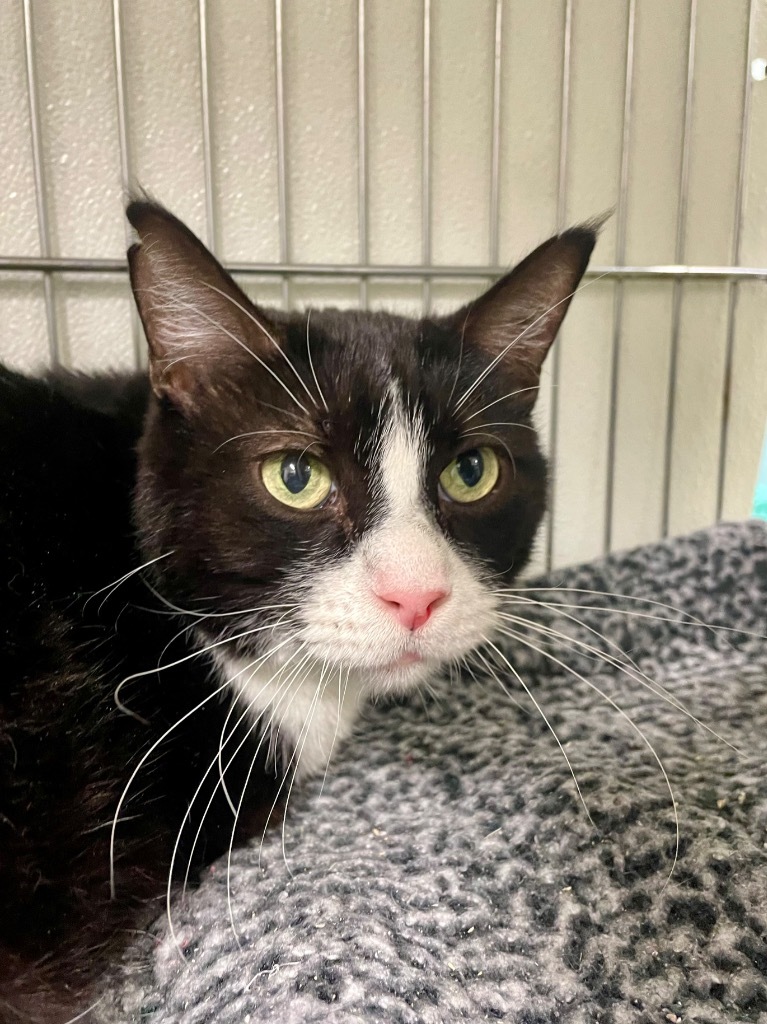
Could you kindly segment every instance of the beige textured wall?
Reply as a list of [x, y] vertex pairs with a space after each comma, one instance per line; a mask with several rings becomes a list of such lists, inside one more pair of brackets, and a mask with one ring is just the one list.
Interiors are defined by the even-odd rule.
[[[125, 246], [111, 0], [33, 0], [34, 36], [53, 252], [64, 256], [120, 257]], [[356, 262], [359, 257], [357, 191], [357, 0], [284, 0], [289, 259], [298, 262]], [[280, 259], [275, 101], [274, 4], [270, 0], [208, 0], [216, 248], [225, 261]], [[484, 264], [490, 261], [490, 194], [495, 0], [432, 0], [432, 258], [435, 263]], [[206, 236], [197, 0], [123, 0], [130, 154], [133, 176]], [[499, 261], [509, 264], [556, 228], [564, 0], [503, 0], [499, 218]], [[417, 263], [421, 261], [421, 5], [413, 0], [367, 0], [369, 259], [375, 263]], [[633, 102], [625, 208], [627, 264], [663, 264], [675, 262], [690, 0], [636, 0]], [[554, 554], [560, 564], [600, 553], [603, 543], [615, 281], [601, 279], [578, 296], [561, 336]], [[683, 262], [728, 265], [733, 258], [741, 121], [746, 83], [750, 0], [697, 0], [695, 80]], [[674, 286], [671, 281], [640, 280], [623, 285], [614, 493], [614, 546], [625, 546], [658, 537], [662, 520], [662, 474]], [[629, 0], [574, 0], [566, 216], [571, 223], [618, 204]], [[681, 285], [680, 334], [669, 527], [676, 533], [712, 522], [715, 514], [723, 372], [732, 289], [726, 281], [689, 281]], [[0, 139], [0, 255], [38, 255], [39, 247], [24, 56], [22, 0], [0, 0]], [[767, 284], [750, 282], [737, 285], [730, 431], [726, 459], [725, 516], [747, 515], [767, 408]], [[65, 362], [84, 368], [131, 364], [130, 304], [124, 277], [60, 275], [55, 281], [56, 306]], [[19, 367], [44, 364], [47, 348], [42, 282], [34, 275], [0, 272], [0, 357]], [[753, 83], [740, 262], [767, 267], [767, 82]], [[290, 302], [358, 303], [357, 283], [301, 280], [290, 285]], [[422, 287], [414, 282], [377, 281], [368, 290], [371, 305], [419, 310]], [[767, 0], [753, 0], [751, 56], [767, 56]], [[443, 308], [461, 301], [479, 286], [457, 281], [434, 283], [433, 302]], [[594, 262], [615, 262], [618, 221], [614, 216], [603, 232]], [[247, 283], [264, 303], [282, 301], [279, 280]], [[538, 411], [547, 436], [551, 394], [545, 394]]]

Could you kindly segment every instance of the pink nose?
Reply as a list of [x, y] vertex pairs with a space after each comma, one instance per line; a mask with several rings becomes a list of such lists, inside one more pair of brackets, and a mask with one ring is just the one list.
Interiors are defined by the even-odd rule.
[[392, 613], [406, 629], [414, 631], [421, 627], [430, 617], [436, 606], [449, 596], [450, 591], [442, 588], [425, 590], [399, 589], [384, 589], [375, 591], [376, 595], [389, 607]]

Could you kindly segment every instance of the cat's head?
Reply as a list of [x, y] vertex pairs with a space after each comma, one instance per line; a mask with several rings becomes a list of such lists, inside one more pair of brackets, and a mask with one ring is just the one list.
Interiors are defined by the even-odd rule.
[[238, 652], [242, 678], [291, 662], [298, 678], [350, 678], [372, 694], [406, 689], [465, 655], [493, 632], [497, 586], [507, 585], [527, 562], [546, 503], [546, 467], [531, 420], [542, 365], [587, 263], [596, 238], [593, 227], [575, 228], [547, 241], [482, 296], [452, 315], [413, 319], [382, 313], [314, 310], [287, 314], [255, 306], [192, 233], [167, 211], [147, 201], [133, 202], [127, 212], [140, 240], [129, 252], [132, 284], [147, 337], [153, 398], [141, 449], [136, 515], [146, 558], [163, 557], [155, 564], [165, 598], [196, 615], [198, 634], [211, 644], [238, 635], [221, 649]]

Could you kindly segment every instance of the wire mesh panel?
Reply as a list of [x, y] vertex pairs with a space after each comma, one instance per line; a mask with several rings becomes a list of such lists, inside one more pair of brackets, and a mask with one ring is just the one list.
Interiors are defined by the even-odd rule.
[[135, 365], [143, 356], [139, 325], [128, 294], [121, 208], [126, 188], [144, 186], [191, 224], [260, 303], [299, 307], [312, 303], [436, 312], [463, 302], [533, 246], [561, 227], [612, 209], [590, 271], [550, 361], [538, 411], [543, 438], [554, 459], [553, 509], [538, 551], [538, 564], [560, 564], [748, 512], [767, 407], [767, 297], [767, 201], [763, 155], [767, 150], [767, 84], [749, 70], [767, 51], [767, 0], [625, 0], [616, 4], [602, 0], [422, 0], [170, 0], [159, 7], [153, 1], [0, 0], [0, 58], [5, 74], [0, 111], [6, 158], [0, 167], [0, 297], [4, 321], [0, 357], [24, 368], [55, 362], [84, 369]]

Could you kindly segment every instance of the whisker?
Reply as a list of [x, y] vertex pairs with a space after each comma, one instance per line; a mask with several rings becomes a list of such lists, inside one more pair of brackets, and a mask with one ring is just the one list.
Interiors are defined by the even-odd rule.
[[[338, 685], [339, 694], [338, 698], [337, 717], [336, 725], [333, 738], [328, 755], [321, 785], [320, 784], [319, 798], [323, 794], [329, 768], [337, 739], [341, 718], [343, 705], [346, 697], [347, 689], [351, 668], [347, 667], [346, 677], [343, 684], [343, 690], [341, 684], [342, 666], [339, 664]], [[322, 681], [322, 672], [320, 678], [320, 684]]]
[[288, 863], [285, 843], [287, 814], [290, 800], [300, 764], [301, 759], [308, 737], [315, 711], [324, 694], [327, 685], [320, 680], [317, 685], [303, 731], [303, 739], [296, 758], [292, 776], [285, 799], [285, 804], [281, 827], [281, 845], [283, 860], [288, 874], [292, 879], [293, 875]]
[[[721, 632], [728, 632], [751, 637], [762, 640], [767, 638], [764, 634], [739, 628], [708, 623], [689, 612], [674, 605], [653, 599], [626, 594], [582, 588], [560, 586], [538, 587], [533, 585], [521, 588], [504, 588], [498, 594], [512, 594], [547, 593], [551, 592], [564, 594], [568, 593], [583, 594], [614, 599], [661, 608], [683, 617], [680, 619], [662, 618], [658, 621], [667, 621], [680, 624], [697, 625], [716, 635]], [[616, 606], [605, 608], [598, 606], [574, 605], [585, 609], [606, 612], [615, 612], [619, 614], [633, 614], [639, 616], [643, 613], [631, 613]], [[653, 618], [653, 616], [645, 615], [644, 617]]]
[[[184, 308], [188, 309], [205, 320], [211, 325], [226, 335], [247, 353], [267, 371], [283, 389], [297, 406], [302, 410], [307, 417], [311, 416], [309, 410], [301, 403], [288, 386], [275, 371], [239, 338], [230, 331], [222, 324], [216, 321], [201, 309], [178, 298], [174, 298], [172, 304]], [[183, 356], [168, 363], [166, 368], [187, 357]]]
[[677, 803], [665, 765], [654, 747], [644, 732], [614, 700], [590, 680], [549, 652], [539, 647], [518, 632], [501, 628], [500, 632], [533, 650], [552, 661], [587, 685], [620, 714], [646, 745], [659, 767], [669, 794], [673, 812], [675, 831], [675, 847], [673, 860], [669, 874], [661, 891], [665, 890], [671, 879], [678, 860], [680, 848], [680, 827]]
[[[229, 921], [232, 932], [239, 949], [241, 945], [234, 920], [231, 884], [231, 862], [237, 823], [245, 797], [250, 780], [261, 746], [271, 732], [278, 708], [285, 696], [289, 693], [297, 674], [310, 659], [310, 655], [306, 655], [304, 659], [295, 667], [286, 680], [281, 683], [279, 700], [273, 705], [271, 713], [255, 751], [244, 781], [233, 826], [231, 832], [227, 856], [226, 879], [227, 903]], [[281, 784], [274, 802], [266, 819], [266, 829], [282, 788]], [[303, 676], [296, 685], [296, 694], [303, 680]], [[295, 696], [294, 692], [286, 708], [285, 714]], [[304, 650], [305, 644], [298, 650]], [[310, 663], [307, 670], [311, 669]], [[281, 723], [284, 719], [284, 714]]]
[[[488, 673], [494, 677], [494, 671], [490, 662], [485, 658], [480, 649], [478, 649], [471, 653], [473, 658], [479, 658]], [[514, 698], [511, 693], [507, 691], [507, 695], [510, 701], [521, 711], [527, 716], [531, 715], [529, 709], [524, 707], [521, 703]], [[478, 679], [471, 669], [468, 658], [466, 661], [466, 667], [474, 679]]]
[[254, 314], [230, 295], [208, 282], [203, 282], [205, 286], [219, 294], [246, 315], [261, 331], [283, 358], [290, 368], [298, 381], [304, 389], [311, 402], [317, 407], [316, 400], [288, 355], [271, 334]]
[[[547, 626], [522, 617], [499, 612], [501, 618], [552, 637], [560, 643], [564, 641], [588, 652], [593, 657], [617, 669], [633, 681], [638, 682], [652, 693], [683, 714], [696, 725], [727, 746], [740, 756], [744, 756], [742, 751], [706, 723], [699, 719], [676, 697], [661, 684], [647, 675], [626, 652], [608, 638], [574, 616], [568, 615], [564, 616], [581, 626], [616, 650], [630, 664], [624, 665], [618, 657], [612, 656], [576, 638]], [[533, 602], [545, 608], [545, 603]]]
[[145, 585], [156, 598], [175, 613], [201, 619], [208, 618], [228, 618], [277, 610], [291, 610], [301, 607], [299, 602], [284, 603], [258, 606], [254, 607], [234, 610], [226, 612], [199, 612], [194, 610], [182, 608], [171, 601], [145, 580]]
[[496, 434], [491, 432], [480, 430], [473, 430], [464, 433], [460, 436], [463, 438], [474, 436], [483, 436], [491, 438], [497, 441], [505, 450], [512, 465], [514, 475], [516, 478], [516, 463], [513, 455], [507, 444]]
[[81, 1020], [97, 1008], [103, 1001], [106, 997], [106, 994], [100, 997], [99, 999], [84, 1010], [64, 1023], [67, 1024], [76, 1024], [76, 1022]]
[[213, 455], [226, 445], [234, 441], [245, 438], [258, 435], [271, 435], [276, 434], [281, 435], [294, 434], [312, 438], [317, 440], [316, 435], [308, 431], [294, 429], [292, 430], [278, 428], [268, 429], [250, 431], [232, 436], [213, 449]]
[[[222, 786], [233, 814], [237, 814], [224, 783], [224, 773], [231, 765], [239, 752], [249, 739], [258, 723], [254, 722], [232, 754], [226, 766], [222, 768], [220, 759], [223, 747], [234, 737], [238, 728], [248, 715], [261, 694], [281, 669], [278, 669], [267, 683], [266, 682], [245, 708], [229, 734], [224, 738], [223, 734], [238, 702], [234, 701], [225, 721], [217, 755], [211, 763], [200, 781], [191, 799], [177, 834], [170, 863], [166, 893], [166, 914], [171, 936], [182, 960], [186, 962], [177, 939], [172, 919], [172, 887], [175, 864], [184, 828], [191, 815], [193, 807], [208, 777], [218, 763], [220, 777], [210, 796], [207, 804], [202, 814], [191, 846], [183, 881], [181, 892], [182, 900], [185, 895], [195, 851], [208, 813], [219, 787]], [[289, 638], [246, 666], [233, 676], [226, 679], [229, 684], [245, 672], [251, 670], [251, 678], [259, 664], [275, 654], [281, 647], [290, 642]]]
[[481, 384], [508, 352], [514, 346], [539, 323], [560, 305], [568, 301], [577, 293], [601, 280], [607, 274], [603, 273], [594, 278], [577, 288], [549, 307], [529, 324], [504, 347], [501, 351], [480, 373], [475, 380], [463, 393], [454, 407], [456, 412], [462, 407], [470, 396]]
[[90, 602], [105, 591], [110, 591], [99, 606], [98, 612], [100, 613], [105, 603], [118, 587], [135, 575], [155, 563], [175, 553], [174, 551], [168, 551], [158, 556], [127, 572], [117, 580], [110, 583], [89, 595], [82, 606], [84, 612]]
[[[464, 417], [464, 422], [467, 422], [493, 406], [503, 401], [514, 397], [520, 394], [530, 391], [537, 391], [541, 389], [542, 384], [521, 388], [495, 399], [469, 415]], [[558, 385], [552, 384], [551, 387], [555, 387]]]
[[[596, 828], [584, 798], [573, 767], [566, 751], [556, 732], [542, 708], [530, 689], [516, 669], [495, 644], [483, 636], [483, 639], [488, 645], [502, 660], [514, 675], [535, 707], [554, 738], [564, 758], [574, 783], [580, 801], [590, 823]], [[498, 676], [494, 674], [493, 675], [503, 691], [510, 697], [505, 687]]]
[[[115, 836], [121, 810], [132, 784], [138, 773], [151, 755], [166, 738], [185, 721], [225, 689], [230, 683], [224, 682], [172, 725], [151, 745], [141, 758], [128, 780], [119, 799], [112, 821], [110, 844], [110, 892], [112, 900], [116, 897], [115, 884]], [[263, 630], [275, 628], [270, 625], [255, 628], [234, 636], [210, 644], [160, 668], [156, 667], [132, 674], [122, 681], [121, 686], [131, 681], [176, 667], [194, 658], [199, 657], [213, 649]]]
[[473, 433], [486, 427], [499, 426], [503, 426], [526, 429], [535, 433], [537, 433], [536, 429], [532, 425], [517, 422], [495, 421], [493, 422], [478, 424], [470, 429], [462, 433], [460, 436], [469, 436]]
[[328, 406], [318, 380], [312, 358], [310, 340], [310, 322], [312, 310], [310, 308], [307, 312], [306, 331], [306, 344], [309, 363], [313, 379], [324, 408], [327, 413]]

